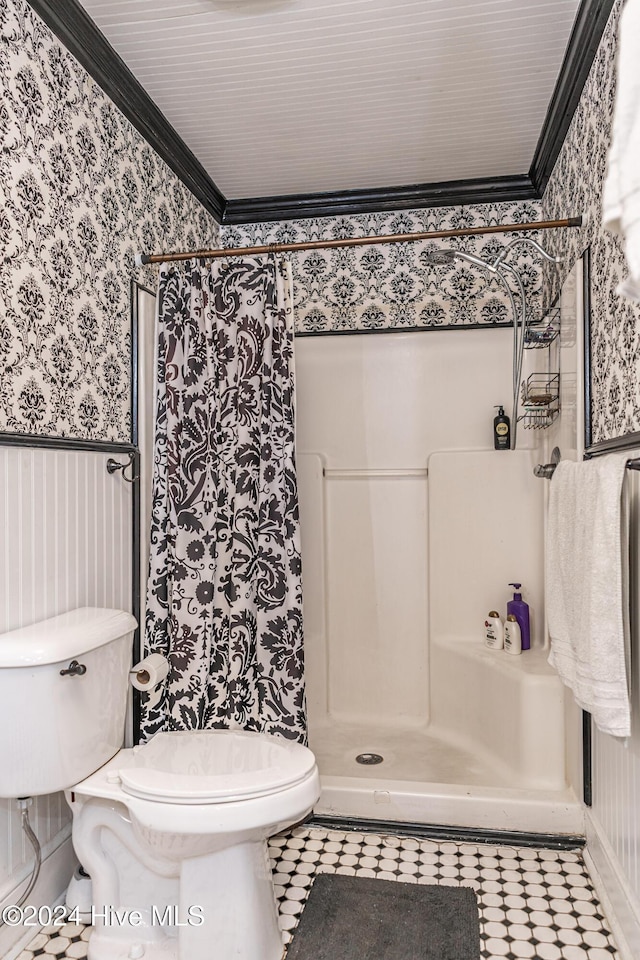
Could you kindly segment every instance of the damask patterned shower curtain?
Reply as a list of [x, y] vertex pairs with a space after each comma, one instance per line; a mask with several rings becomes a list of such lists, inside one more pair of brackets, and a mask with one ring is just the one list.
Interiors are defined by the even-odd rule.
[[169, 659], [170, 670], [160, 703], [154, 708], [143, 702], [142, 739], [162, 730], [239, 727], [279, 734], [291, 740], [306, 740], [302, 631], [302, 599], [299, 521], [294, 445], [294, 384], [291, 280], [289, 266], [271, 258], [234, 260], [208, 267], [196, 260], [177, 270], [163, 265], [159, 280], [159, 344], [150, 562], [145, 635], [145, 652], [160, 652]]

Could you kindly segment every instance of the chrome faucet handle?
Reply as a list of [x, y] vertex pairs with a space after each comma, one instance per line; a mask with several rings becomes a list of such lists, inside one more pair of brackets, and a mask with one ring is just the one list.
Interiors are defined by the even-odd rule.
[[556, 468], [561, 459], [561, 453], [559, 448], [555, 447], [552, 452], [551, 458], [551, 462], [547, 464], [538, 464], [533, 469], [534, 476], [550, 480], [552, 478]]

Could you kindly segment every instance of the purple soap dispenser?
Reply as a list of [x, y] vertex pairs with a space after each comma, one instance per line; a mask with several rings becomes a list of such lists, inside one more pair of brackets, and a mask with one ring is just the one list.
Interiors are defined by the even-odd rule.
[[521, 583], [511, 583], [510, 586], [514, 587], [515, 592], [512, 600], [507, 603], [507, 614], [514, 614], [521, 630], [522, 651], [530, 649], [530, 626], [529, 607], [527, 603], [522, 599], [522, 595], [519, 591], [521, 587]]

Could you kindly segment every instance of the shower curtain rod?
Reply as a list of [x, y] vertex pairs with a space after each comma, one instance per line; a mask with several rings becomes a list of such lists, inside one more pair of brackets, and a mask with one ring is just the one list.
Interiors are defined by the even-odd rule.
[[251, 255], [256, 255], [327, 248], [338, 248], [389, 243], [413, 242], [431, 239], [543, 230], [548, 229], [578, 227], [582, 225], [582, 216], [563, 219], [463, 228], [381, 236], [371, 236], [262, 245], [251, 247], [227, 248], [147, 255], [139, 253], [135, 255], [136, 266], [166, 262], [181, 261], [192, 259], [215, 259]]

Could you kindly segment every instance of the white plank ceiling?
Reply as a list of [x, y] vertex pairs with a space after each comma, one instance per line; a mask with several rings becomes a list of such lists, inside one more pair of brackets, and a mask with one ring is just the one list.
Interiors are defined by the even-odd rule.
[[388, 186], [526, 173], [530, 165], [580, 0], [172, 0], [81, 0], [81, 3], [228, 199]]

